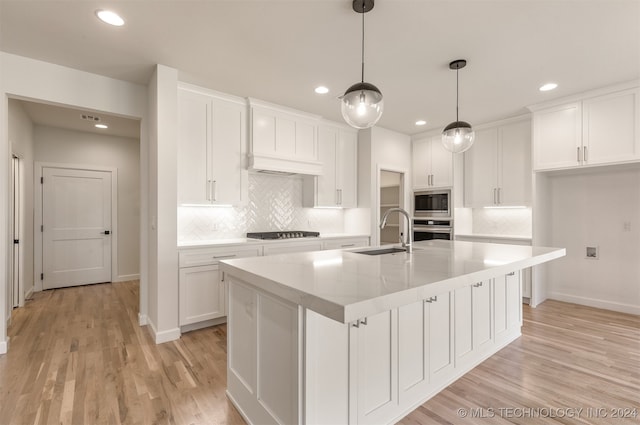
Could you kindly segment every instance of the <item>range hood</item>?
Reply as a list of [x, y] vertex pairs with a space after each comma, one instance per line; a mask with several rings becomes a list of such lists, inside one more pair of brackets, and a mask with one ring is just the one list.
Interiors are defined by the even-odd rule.
[[296, 158], [286, 158], [278, 156], [273, 156], [265, 154], [255, 154], [249, 154], [249, 170], [259, 172], [272, 174], [287, 175], [301, 174], [306, 175], [323, 175], [322, 163], [318, 161], [308, 160], [303, 160]]

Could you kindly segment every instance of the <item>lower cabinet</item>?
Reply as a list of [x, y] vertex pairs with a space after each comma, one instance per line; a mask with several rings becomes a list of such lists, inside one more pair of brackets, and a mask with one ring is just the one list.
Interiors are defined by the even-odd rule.
[[495, 320], [495, 337], [496, 343], [500, 344], [507, 340], [510, 335], [521, 327], [522, 323], [522, 308], [517, 303], [522, 297], [521, 291], [522, 287], [521, 282], [523, 271], [518, 270], [494, 279], [494, 284]]
[[492, 302], [492, 296], [491, 292], [492, 280], [486, 280], [466, 287], [455, 290], [455, 331], [455, 357], [456, 365], [474, 361], [477, 356], [488, 346], [490, 346], [493, 339], [493, 319], [491, 314]]
[[219, 261], [225, 259], [257, 256], [261, 254], [261, 247], [252, 246], [251, 247], [217, 248], [204, 248], [184, 250], [179, 253], [179, 326], [185, 326], [208, 321], [226, 316], [226, 295], [225, 286], [219, 268]]

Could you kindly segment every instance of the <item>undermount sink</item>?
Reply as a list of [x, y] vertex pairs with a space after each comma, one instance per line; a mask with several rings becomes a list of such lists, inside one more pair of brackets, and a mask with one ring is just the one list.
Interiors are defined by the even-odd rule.
[[355, 251], [355, 253], [363, 254], [368, 255], [378, 255], [391, 254], [401, 252], [405, 252], [407, 251], [403, 248], [393, 247], [388, 247], [390, 248], [385, 248], [370, 250], [359, 251]]

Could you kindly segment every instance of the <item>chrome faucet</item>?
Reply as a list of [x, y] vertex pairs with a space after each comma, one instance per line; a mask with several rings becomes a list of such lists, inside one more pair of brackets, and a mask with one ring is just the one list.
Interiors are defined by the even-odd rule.
[[404, 241], [401, 241], [403, 249], [404, 247], [407, 253], [412, 253], [413, 235], [413, 224], [411, 219], [407, 211], [401, 208], [390, 208], [384, 213], [379, 226], [382, 230], [386, 225], [387, 219], [389, 214], [396, 211], [405, 216], [407, 223], [407, 230], [408, 235], [406, 236]]

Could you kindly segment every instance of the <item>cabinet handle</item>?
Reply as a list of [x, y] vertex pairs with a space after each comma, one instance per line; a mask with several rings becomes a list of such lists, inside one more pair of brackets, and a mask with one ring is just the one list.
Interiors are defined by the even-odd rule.
[[476, 287], [480, 287], [483, 286], [483, 282], [478, 282], [480, 283], [477, 283], [471, 286], [478, 288]]
[[584, 146], [583, 149], [583, 162], [586, 163], [587, 161], [587, 146]]
[[424, 302], [428, 303], [437, 302], [437, 296], [433, 296], [435, 297], [429, 297], [429, 298], [424, 300]]
[[499, 206], [501, 203], [501, 188], [498, 188], [497, 191], [497, 198], [498, 202], [497, 202]]
[[211, 258], [216, 259], [225, 259], [232, 258], [236, 257], [236, 254], [232, 254], [228, 255], [214, 256]]
[[345, 244], [341, 245], [342, 248], [353, 247], [356, 245], [353, 243], [351, 244]]
[[364, 319], [360, 321], [361, 326], [362, 325], [365, 325], [366, 327], [367, 323], [367, 318], [365, 317]]
[[352, 324], [353, 327], [359, 328], [361, 324], [362, 325], [367, 325], [367, 318], [363, 318], [365, 319], [358, 319], [353, 323]]
[[512, 273], [508, 273], [507, 276], [514, 276], [515, 274], [515, 272], [510, 272]]
[[340, 205], [342, 204], [342, 189], [336, 189], [336, 192], [337, 204]]
[[207, 201], [211, 201], [211, 180], [207, 180], [206, 185], [206, 199]]
[[577, 162], [580, 163], [580, 147], [577, 147]]
[[214, 180], [212, 182], [212, 189], [213, 194], [212, 195], [212, 199], [214, 202], [217, 201], [217, 182], [218, 181]]

